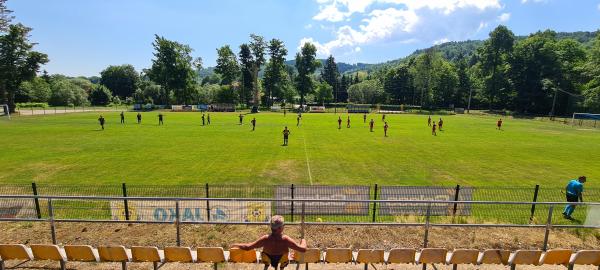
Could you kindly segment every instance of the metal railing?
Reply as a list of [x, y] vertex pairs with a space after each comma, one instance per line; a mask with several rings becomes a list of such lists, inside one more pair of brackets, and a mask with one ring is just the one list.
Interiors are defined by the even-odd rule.
[[[548, 238], [552, 228], [585, 228], [596, 229], [600, 228], [600, 221], [596, 220], [593, 224], [560, 224], [553, 214], [562, 206], [568, 204], [583, 208], [600, 209], [600, 203], [589, 203], [494, 201], [399, 200], [350, 200], [328, 199], [280, 199], [258, 198], [197, 198], [175, 197], [125, 197], [103, 196], [43, 196], [21, 195], [0, 195], [0, 206], [5, 202], [24, 202], [19, 209], [13, 210], [14, 216], [0, 215], [0, 221], [49, 222], [53, 244], [56, 242], [55, 222], [83, 222], [149, 224], [172, 224], [176, 226], [177, 245], [181, 244], [180, 226], [192, 224], [263, 225], [267, 225], [270, 215], [279, 214], [289, 217], [292, 204], [299, 208], [297, 213], [304, 222], [286, 222], [291, 225], [312, 226], [335, 225], [360, 226], [414, 226], [423, 227], [424, 231], [423, 247], [427, 246], [430, 227], [468, 227], [545, 228], [543, 250], [547, 248]], [[493, 206], [498, 211], [509, 210], [513, 211], [526, 210], [522, 218], [529, 222], [515, 221], [492, 223], [488, 220], [477, 218], [478, 211], [491, 211], [485, 206]], [[534, 205], [541, 209], [547, 209], [547, 214], [542, 224], [529, 219], [528, 208]], [[224, 219], [219, 219], [220, 207], [229, 207], [233, 214]], [[378, 220], [370, 220], [370, 209], [377, 210], [382, 218]], [[122, 205], [137, 206], [133, 213], [122, 213]], [[38, 212], [40, 208], [47, 208], [47, 215], [43, 217]], [[98, 216], [97, 211], [109, 210], [111, 214], [104, 213]], [[348, 213], [354, 213], [357, 219], [348, 219]], [[412, 217], [412, 219], [398, 219], [398, 217]], [[366, 209], [366, 214], [355, 214], [360, 212]], [[204, 217], [196, 220], [194, 215]], [[451, 211], [457, 208], [461, 211]]]

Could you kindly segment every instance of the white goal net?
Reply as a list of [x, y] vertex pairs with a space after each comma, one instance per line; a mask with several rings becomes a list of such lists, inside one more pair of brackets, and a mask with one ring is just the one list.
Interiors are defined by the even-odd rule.
[[10, 115], [9, 108], [7, 104], [0, 104], [0, 116], [8, 116], [9, 120], [10, 119]]

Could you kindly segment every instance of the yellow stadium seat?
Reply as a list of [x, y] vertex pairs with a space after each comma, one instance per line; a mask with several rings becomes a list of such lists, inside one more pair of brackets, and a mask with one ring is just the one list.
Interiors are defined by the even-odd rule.
[[375, 264], [383, 263], [385, 262], [384, 257], [384, 250], [382, 249], [359, 249], [356, 259], [356, 263]]
[[480, 264], [498, 264], [507, 265], [510, 255], [510, 251], [506, 250], [494, 249], [487, 249], [482, 252], [479, 256], [477, 263]]
[[174, 262], [189, 263], [194, 262], [196, 261], [195, 254], [196, 253], [193, 253], [189, 247], [165, 247], [164, 250], [165, 261], [168, 262]]
[[388, 264], [410, 264], [415, 263], [415, 257], [416, 251], [415, 249], [405, 248], [398, 248], [390, 250], [387, 261]]
[[293, 260], [299, 263], [319, 263], [321, 260], [321, 254], [319, 249], [317, 248], [308, 248], [306, 252], [302, 253], [302, 252], [293, 251], [292, 256]]
[[453, 265], [453, 269], [455, 270], [457, 269], [457, 265], [462, 264], [473, 264], [473, 265], [477, 264], [479, 253], [479, 251], [475, 249], [455, 249], [453, 252], [447, 255], [447, 264], [449, 264]]
[[197, 262], [212, 263], [221, 263], [226, 261], [225, 259], [224, 252], [223, 248], [219, 247], [201, 247], [197, 248]]
[[328, 248], [325, 253], [325, 262], [330, 263], [349, 263], [353, 261], [353, 256], [352, 252], [350, 248]]
[[229, 262], [236, 263], [258, 263], [256, 251], [252, 250], [250, 250], [246, 251], [241, 249], [235, 248], [233, 248], [229, 250]]
[[134, 262], [152, 262], [154, 270], [158, 270], [158, 263], [162, 263], [164, 260], [162, 252], [158, 250], [158, 248], [151, 246], [134, 246], [131, 248], [132, 260]]
[[549, 250], [544, 253], [541, 257], [539, 261], [539, 265], [547, 264], [554, 265], [561, 265], [568, 266], [572, 254], [572, 250], [568, 249], [552, 249], [554, 250]]
[[575, 264], [576, 265], [592, 265], [599, 266], [600, 269], [600, 250], [580, 250], [572, 256], [570, 260], [569, 269], [572, 270]]
[[443, 263], [441, 264], [445, 263], [446, 258], [447, 250], [443, 248], [423, 248], [417, 258], [417, 263], [430, 264]]
[[25, 245], [19, 244], [0, 244], [0, 269], [4, 269], [4, 261], [15, 260], [24, 260], [24, 262], [31, 260], [33, 260], [33, 255], [29, 249]]
[[130, 251], [125, 249], [125, 247], [118, 245], [120, 246], [99, 246], [98, 249], [99, 256], [101, 261], [108, 262], [121, 262], [123, 270], [127, 270], [127, 262], [131, 261]]
[[516, 268], [516, 265], [538, 265], [542, 251], [540, 250], [518, 250], [513, 254], [512, 254], [509, 260], [509, 264], [513, 270]]
[[61, 270], [65, 270], [65, 264], [67, 259], [65, 253], [56, 245], [33, 244], [30, 246], [35, 260], [46, 260], [59, 261]]
[[90, 245], [65, 245], [64, 248], [68, 261], [94, 262], [99, 262], [99, 256], [97, 250], [93, 249]]

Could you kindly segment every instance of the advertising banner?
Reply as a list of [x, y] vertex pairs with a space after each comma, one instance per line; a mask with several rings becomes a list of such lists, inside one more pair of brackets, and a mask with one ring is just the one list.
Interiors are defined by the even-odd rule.
[[[271, 202], [248, 202], [226, 201], [209, 201], [208, 204], [210, 211], [210, 222], [265, 222], [269, 220], [271, 213]], [[128, 208], [130, 220], [145, 221], [151, 221], [174, 222], [177, 216], [176, 211], [176, 205], [174, 201], [130, 201], [128, 203]], [[208, 221], [207, 201], [180, 201], [179, 206], [180, 221], [185, 222], [204, 222]], [[113, 220], [125, 220], [125, 210], [123, 201], [111, 201], [111, 212]]]
[[24, 218], [37, 219], [37, 214], [35, 208], [34, 199], [26, 199], [12, 198], [10, 199], [4, 199], [0, 200], [0, 218]]
[[[293, 199], [326, 199], [349, 200], [369, 200], [370, 196], [370, 186], [295, 186], [293, 192]], [[305, 214], [312, 215], [369, 215], [369, 202], [305, 202]], [[292, 189], [287, 185], [285, 186], [277, 186], [275, 190], [275, 199], [292, 199]], [[276, 214], [283, 215], [287, 215], [292, 213], [292, 202], [276, 202], [275, 209]], [[294, 202], [294, 214], [300, 215], [302, 202]]]
[[[455, 188], [451, 187], [436, 187], [414, 186], [382, 186], [380, 190], [380, 195], [378, 199], [383, 200], [424, 200], [451, 201], [455, 201]], [[428, 203], [379, 203], [379, 215], [425, 215], [427, 210]], [[453, 215], [454, 204], [450, 203], [438, 203], [431, 205], [430, 214], [440, 216]], [[458, 201], [472, 201], [473, 191], [471, 187], [461, 187], [459, 193]], [[456, 215], [471, 215], [471, 204], [457, 204]]]

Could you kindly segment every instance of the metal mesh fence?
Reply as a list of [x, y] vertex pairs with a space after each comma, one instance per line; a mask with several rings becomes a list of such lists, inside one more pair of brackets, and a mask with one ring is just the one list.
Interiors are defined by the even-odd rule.
[[[39, 184], [35, 185], [0, 185], [0, 195], [34, 195], [34, 189], [40, 196], [99, 196], [124, 197], [118, 200], [56, 199], [52, 201], [55, 218], [65, 219], [168, 221], [174, 217], [174, 202], [154, 201], [137, 201], [126, 197], [230, 198], [259, 198], [281, 200], [327, 199], [332, 200], [433, 200], [451, 202], [430, 205], [426, 203], [352, 202], [304, 202], [304, 217], [307, 222], [387, 223], [423, 223], [428, 207], [432, 223], [481, 223], [488, 222], [514, 224], [543, 224], [547, 222], [551, 205], [515, 204], [471, 204], [451, 203], [455, 201], [542, 202], [562, 202], [566, 200], [562, 188], [540, 188], [532, 187], [460, 187], [456, 197], [456, 187], [357, 186], [239, 185], [215, 185], [209, 184], [187, 185], [96, 185], [92, 186]], [[232, 201], [199, 200], [181, 202], [181, 220], [193, 222], [209, 221], [216, 222], [264, 222], [270, 215], [279, 214], [293, 222], [298, 222], [302, 213], [302, 203], [298, 201]], [[48, 199], [0, 200], [0, 217], [22, 216], [47, 218], [49, 214]], [[589, 207], [579, 206], [573, 215], [574, 221], [561, 218], [565, 204], [553, 206], [552, 218], [553, 224], [585, 223]], [[600, 202], [600, 189], [584, 189], [584, 199], [588, 202]]]

